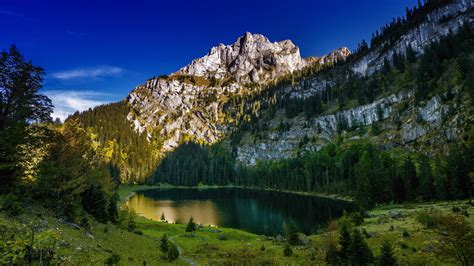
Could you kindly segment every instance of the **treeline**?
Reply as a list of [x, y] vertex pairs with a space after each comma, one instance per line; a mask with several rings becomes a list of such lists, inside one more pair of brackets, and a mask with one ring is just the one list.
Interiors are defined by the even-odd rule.
[[381, 51], [386, 51], [396, 43], [401, 36], [405, 34], [426, 19], [427, 15], [436, 10], [453, 2], [453, 0], [427, 0], [422, 4], [420, 0], [418, 0], [418, 4], [412, 8], [406, 8], [405, 16], [394, 18], [388, 23], [378, 30], [377, 30], [371, 35], [370, 46], [364, 39], [359, 43], [358, 47], [347, 60], [352, 62], [360, 58], [379, 47], [381, 47]]
[[159, 159], [159, 150], [162, 145], [162, 140], [158, 129], [150, 133], [150, 138], [146, 132], [140, 134], [135, 131], [127, 117], [130, 109], [125, 101], [102, 105], [80, 113], [76, 112], [70, 119], [78, 119], [84, 128], [87, 128], [94, 135], [94, 142], [102, 148], [107, 156], [106, 160], [109, 164], [110, 171], [115, 180], [120, 183], [139, 182], [144, 182], [146, 177], [150, 176], [155, 168]]
[[162, 161], [151, 177], [149, 182], [156, 183], [166, 183], [183, 186], [197, 186], [198, 184], [215, 185], [225, 185], [233, 183], [235, 173], [234, 170], [234, 161], [231, 155], [222, 147], [218, 145], [208, 146], [203, 146], [190, 142], [183, 144], [165, 158]]
[[388, 202], [423, 201], [438, 199], [455, 199], [472, 197], [473, 189], [469, 174], [473, 172], [474, 151], [472, 144], [468, 147], [457, 145], [452, 146], [448, 156], [439, 156], [431, 159], [424, 155], [396, 150], [383, 151], [368, 142], [356, 142], [349, 144], [330, 144], [316, 152], [306, 153], [296, 158], [272, 161], [263, 161], [254, 166], [242, 166], [236, 171], [235, 184], [243, 186], [295, 191], [334, 193], [353, 195], [362, 207], [371, 207], [378, 203]]
[[332, 193], [354, 196], [362, 207], [367, 208], [379, 203], [392, 202], [446, 200], [468, 198], [472, 196], [473, 191], [470, 175], [474, 170], [474, 149], [471, 142], [467, 145], [453, 144], [450, 149], [448, 155], [430, 158], [423, 154], [398, 150], [383, 150], [367, 141], [358, 141], [347, 143], [330, 144], [315, 152], [308, 152], [295, 158], [269, 161], [260, 161], [254, 166], [239, 166], [234, 168], [234, 159], [220, 146], [202, 146], [192, 143], [187, 143], [179, 148], [162, 162], [151, 179], [152, 183], [167, 183], [175, 185], [194, 186], [199, 184], [212, 185], [227, 185], [231, 184], [246, 187], [305, 192]]

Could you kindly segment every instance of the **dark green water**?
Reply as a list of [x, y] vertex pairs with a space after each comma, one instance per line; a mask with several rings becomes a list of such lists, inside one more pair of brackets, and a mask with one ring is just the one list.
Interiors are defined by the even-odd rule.
[[353, 209], [353, 205], [347, 202], [318, 197], [300, 195], [288, 193], [232, 188], [220, 188], [216, 189], [160, 189], [140, 191], [128, 199], [127, 205], [141, 215], [158, 221], [163, 212], [169, 222], [186, 223], [191, 216], [199, 223], [206, 226], [212, 225], [239, 229], [258, 234], [271, 235], [282, 233], [284, 222], [294, 221], [300, 231], [309, 234], [314, 233], [322, 229], [333, 219], [342, 216], [344, 210], [349, 212]]

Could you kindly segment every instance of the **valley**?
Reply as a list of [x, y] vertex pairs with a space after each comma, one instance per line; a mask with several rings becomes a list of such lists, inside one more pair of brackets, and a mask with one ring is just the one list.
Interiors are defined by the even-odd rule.
[[[83, 78], [87, 70], [48, 73], [28, 58], [14, 45], [0, 54], [0, 264], [9, 265], [401, 265], [473, 265], [474, 259], [474, 2], [470, 0], [429, 0], [420, 2], [372, 33], [370, 41], [361, 40], [356, 49], [337, 46], [325, 55], [303, 57], [297, 44], [290, 40], [273, 41], [261, 34], [246, 32], [234, 41], [213, 46], [207, 54], [172, 72], [150, 77], [134, 88], [121, 100], [115, 102], [84, 99], [67, 99], [69, 105], [82, 106], [93, 103], [96, 107], [79, 109], [63, 120], [51, 118], [58, 107], [42, 92], [43, 86], [102, 83], [110, 76], [132, 78], [142, 75], [119, 68], [104, 66]], [[95, 95], [109, 95], [98, 92], [86, 92]]]

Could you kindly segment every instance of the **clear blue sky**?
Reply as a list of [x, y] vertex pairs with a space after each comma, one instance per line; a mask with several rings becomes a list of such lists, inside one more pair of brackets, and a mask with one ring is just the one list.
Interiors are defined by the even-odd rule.
[[362, 38], [368, 40], [373, 32], [396, 16], [404, 15], [406, 6], [414, 6], [417, 0], [298, 0], [286, 1], [282, 0], [264, 1], [253, 0], [233, 1], [168, 1], [152, 0], [116, 1], [96, 0], [92, 1], [70, 0], [0, 0], [0, 48], [5, 49], [14, 43], [35, 64], [45, 68], [47, 75], [43, 91], [52, 98], [57, 108], [56, 116], [62, 116], [76, 109], [82, 109], [101, 103], [123, 99], [135, 87], [150, 77], [173, 72], [187, 64], [193, 59], [205, 55], [211, 47], [220, 43], [228, 44], [233, 42], [246, 31], [263, 34], [273, 41], [290, 39], [299, 47], [304, 57], [323, 55], [336, 48], [344, 46], [354, 49]]

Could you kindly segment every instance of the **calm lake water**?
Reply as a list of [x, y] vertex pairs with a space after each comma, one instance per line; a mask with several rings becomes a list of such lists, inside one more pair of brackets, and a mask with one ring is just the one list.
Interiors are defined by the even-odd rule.
[[235, 228], [258, 234], [275, 235], [283, 232], [283, 222], [294, 221], [298, 227], [299, 231], [309, 234], [314, 233], [324, 228], [330, 220], [342, 216], [344, 210], [349, 212], [353, 209], [353, 205], [347, 202], [318, 197], [300, 195], [288, 193], [234, 188], [220, 188], [216, 189], [158, 189], [138, 191], [125, 203], [138, 214], [159, 221], [163, 212], [169, 222], [186, 223], [192, 215], [198, 224]]

